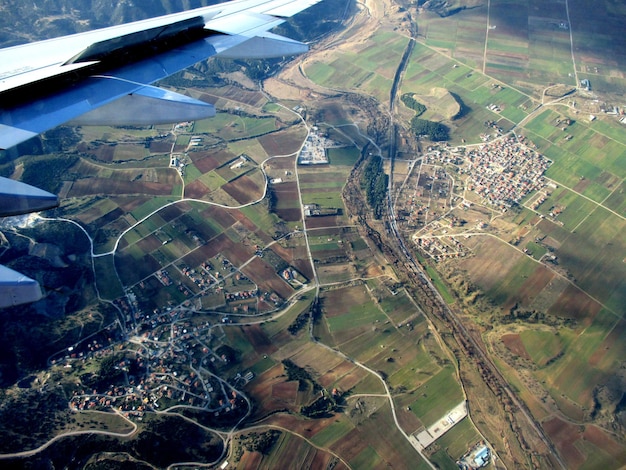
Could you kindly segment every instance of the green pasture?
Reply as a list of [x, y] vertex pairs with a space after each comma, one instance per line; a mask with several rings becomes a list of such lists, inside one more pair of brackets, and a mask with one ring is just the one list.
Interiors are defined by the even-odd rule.
[[573, 193], [569, 193], [575, 197], [568, 203], [565, 209], [561, 214], [558, 215], [558, 220], [563, 223], [564, 228], [570, 231], [574, 230], [597, 206], [595, 203]]
[[369, 250], [369, 247], [365, 241], [361, 238], [357, 238], [354, 240], [350, 241], [350, 245], [353, 251], [368, 250]]
[[314, 435], [311, 439], [312, 442], [319, 447], [324, 448], [329, 448], [333, 444], [353, 430], [355, 428], [350, 421], [342, 419], [338, 420], [335, 420]]
[[354, 146], [349, 147], [331, 148], [327, 149], [327, 153], [329, 160], [330, 165], [335, 166], [348, 166], [351, 168], [355, 164], [358, 159], [360, 155], [360, 151]]
[[442, 280], [438, 273], [422, 256], [419, 252], [415, 251], [414, 253], [421, 265], [424, 267], [432, 282], [438, 291], [446, 302], [446, 303], [450, 304], [454, 303], [455, 299], [449, 291], [447, 286]]
[[112, 255], [95, 258], [93, 258], [94, 269], [95, 271], [96, 286], [101, 298], [107, 300], [113, 300], [123, 295], [123, 289], [116, 272], [114, 264], [114, 258]]
[[613, 192], [603, 203], [605, 207], [619, 214], [623, 217], [626, 217], [626, 181], [622, 181], [622, 182]]
[[375, 469], [379, 468], [383, 463], [383, 461], [376, 451], [372, 446], [368, 446], [360, 452], [353, 458], [350, 461], [351, 468], [366, 469]]
[[362, 49], [355, 51], [348, 51], [336, 52], [333, 60], [328, 64], [313, 62], [305, 65], [305, 71], [308, 77], [314, 82], [324, 86], [345, 89], [361, 89], [381, 98], [388, 95], [397, 65], [397, 59], [401, 57], [408, 40], [403, 36], [393, 32], [376, 32]]
[[[384, 328], [384, 322], [380, 321], [376, 324], [374, 319], [371, 328], [365, 328], [360, 335], [352, 337], [349, 341], [344, 342], [340, 347], [341, 351], [351, 357], [368, 365], [375, 366], [369, 362], [380, 358], [379, 355], [385, 349], [398, 340], [398, 333], [394, 331], [389, 327]], [[344, 331], [350, 330], [347, 324]]]
[[348, 311], [339, 315], [331, 317], [327, 317], [326, 320], [332, 333], [339, 332], [378, 322], [384, 323], [387, 319], [373, 303], [367, 302], [369, 303], [352, 306]]
[[343, 253], [343, 249], [335, 242], [331, 242], [329, 243], [311, 244], [310, 246], [311, 252], [333, 251], [337, 251]]
[[[431, 377], [438, 373], [440, 368], [435, 364], [429, 353], [421, 348], [415, 352], [415, 356], [398, 370], [389, 375], [387, 381], [389, 385], [395, 388], [404, 387], [408, 390], [413, 390], [417, 383], [423, 382], [426, 377]], [[403, 356], [410, 351], [402, 351]]]
[[470, 420], [466, 417], [459, 422], [436, 441], [437, 445], [441, 448], [446, 450], [447, 454], [453, 459], [457, 459], [464, 455], [470, 447], [478, 442], [481, 438], [472, 424]]
[[168, 203], [176, 200], [177, 198], [170, 196], [155, 196], [155, 197], [147, 201], [143, 204], [131, 212], [131, 215], [138, 221], [144, 218], [162, 207]]
[[203, 175], [202, 174], [192, 163], [190, 163], [185, 166], [184, 175], [184, 180], [186, 184], [188, 184], [194, 181]]
[[214, 171], [210, 171], [210, 172], [203, 174], [198, 178], [210, 191], [214, 191], [218, 189], [222, 186], [228, 182]]
[[[532, 108], [532, 104], [527, 96], [510, 87], [498, 88], [493, 88], [489, 77], [449, 58], [435, 52], [423, 44], [417, 43], [407, 67], [401, 91], [420, 94], [429, 94], [433, 87], [442, 87], [453, 93], [461, 100], [468, 111], [465, 116], [451, 123], [453, 140], [460, 142], [464, 140], [469, 143], [479, 142], [479, 134], [489, 131], [483, 124], [487, 121], [497, 121], [505, 132], [512, 127], [514, 122], [518, 122], [527, 116], [528, 110]], [[487, 109], [489, 104], [496, 104], [501, 107], [502, 111], [497, 113]]]
[[253, 224], [268, 234], [273, 235], [275, 231], [274, 228], [279, 219], [275, 214], [267, 212], [267, 208], [260, 204], [254, 204], [252, 205], [246, 206], [239, 209], [241, 213], [245, 215]]
[[[400, 291], [393, 295], [389, 294], [384, 296], [380, 302], [380, 306], [387, 315], [393, 320], [395, 324], [401, 324], [408, 318], [416, 313], [417, 309], [409, 299], [404, 291]], [[424, 319], [421, 316], [419, 320], [414, 320], [413, 323]]]
[[414, 396], [418, 398], [410, 405], [412, 411], [426, 427], [430, 426], [463, 400], [463, 396], [455, 375], [456, 373], [452, 366], [446, 366], [421, 386], [415, 390]]
[[316, 83], [324, 86], [328, 83], [335, 72], [334, 67], [325, 63], [317, 62], [318, 61], [313, 61], [305, 65], [306, 74], [310, 80]]
[[283, 314], [269, 321], [262, 323], [262, 328], [270, 338], [285, 331], [291, 325], [298, 315], [309, 309], [314, 298], [314, 291], [309, 291], [301, 294], [298, 301]]
[[[599, 133], [594, 128], [595, 122], [585, 122], [584, 118], [576, 116], [574, 122], [563, 131], [560, 124], [556, 123], [557, 118], [564, 118], [564, 115], [555, 110], [546, 110], [526, 124], [525, 128], [531, 132], [530, 138], [538, 145], [538, 149], [554, 162], [546, 172], [546, 176], [570, 188], [580, 186], [579, 193], [599, 203], [603, 201], [614, 192], [619, 182], [626, 177], [626, 145], [610, 136]], [[571, 136], [569, 140], [564, 137]]]
[[302, 196], [303, 204], [317, 204], [323, 208], [331, 208], [335, 209], [344, 207], [343, 202], [340, 191], [334, 192], [304, 192], [303, 190]]
[[547, 248], [535, 242], [531, 241], [526, 244], [525, 248], [527, 249], [529, 253], [534, 259], [538, 260], [547, 252]]
[[257, 376], [272, 368], [277, 363], [269, 356], [266, 355], [262, 357], [261, 356], [260, 360], [255, 363], [250, 367], [250, 371], [252, 372]]
[[487, 291], [487, 294], [494, 304], [500, 305], [505, 304], [508, 299], [516, 295], [519, 290], [529, 277], [531, 277], [539, 266], [537, 262], [527, 257], [522, 257], [492, 288]]
[[435, 464], [437, 468], [444, 470], [458, 470], [458, 466], [453, 459], [450, 458], [446, 451], [442, 449], [436, 452], [430, 456], [430, 460]]
[[540, 367], [544, 367], [551, 360], [560, 354], [563, 350], [563, 342], [560, 335], [555, 334], [555, 331], [533, 330], [528, 329], [521, 332], [520, 337], [525, 348], [533, 361]]
[[[558, 335], [564, 349], [564, 354], [542, 369], [538, 374], [554, 389], [553, 393], [563, 394], [581, 406], [586, 407], [592, 406], [592, 390], [607, 374], [611, 374], [623, 355], [624, 349], [622, 344], [615, 345], [614, 351], [607, 351], [603, 344], [606, 337], [618, 322], [617, 318], [605, 310], [601, 310], [590, 325], [581, 331], [563, 331]], [[558, 345], [554, 341], [537, 334], [530, 337], [532, 341], [527, 349], [532, 358], [534, 353], [538, 359], [547, 358], [546, 353], [557, 351]], [[603, 352], [610, 357], [601, 363], [595, 364], [591, 361], [593, 354]], [[533, 351], [533, 344], [539, 348], [538, 352]]]
[[224, 339], [224, 343], [235, 349], [241, 356], [245, 356], [249, 354], [256, 354], [252, 345], [249, 340], [244, 333], [242, 329], [236, 327], [232, 328], [224, 328], [224, 332], [226, 333], [226, 338]]
[[598, 206], [576, 229], [562, 244], [557, 253], [561, 261], [576, 278], [576, 284], [595, 298], [621, 316], [626, 315], [626, 265], [623, 261], [626, 254], [626, 240], [623, 235], [626, 225], [626, 221]]

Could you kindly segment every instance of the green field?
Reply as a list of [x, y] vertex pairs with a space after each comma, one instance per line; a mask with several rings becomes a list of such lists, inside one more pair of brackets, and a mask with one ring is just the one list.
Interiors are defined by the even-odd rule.
[[450, 366], [446, 366], [415, 391], [415, 396], [418, 397], [411, 405], [411, 410], [427, 428], [443, 416], [463, 400], [463, 395], [456, 379], [456, 373], [454, 368]]

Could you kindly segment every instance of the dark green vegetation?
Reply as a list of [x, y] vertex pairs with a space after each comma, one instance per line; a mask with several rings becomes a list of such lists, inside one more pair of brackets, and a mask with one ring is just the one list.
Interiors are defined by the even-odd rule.
[[411, 121], [411, 128], [418, 137], [425, 136], [431, 140], [436, 142], [449, 140], [449, 128], [443, 124], [419, 118], [416, 115]]
[[426, 136], [431, 140], [436, 142], [449, 140], [449, 128], [443, 124], [419, 118], [427, 109], [425, 105], [415, 100], [412, 93], [404, 93], [401, 97], [402, 102], [408, 107], [416, 112], [416, 115], [412, 118], [410, 123], [412, 131], [419, 137]]
[[361, 178], [361, 186], [365, 191], [368, 204], [372, 207], [376, 218], [381, 218], [384, 210], [386, 197], [388, 186], [388, 176], [384, 171], [382, 165], [382, 159], [378, 156], [373, 156], [365, 166]]
[[242, 447], [249, 452], [258, 452], [264, 454], [268, 454], [282, 433], [276, 430], [270, 430], [263, 433], [254, 433], [244, 434], [239, 437], [239, 441]]
[[[105, 452], [110, 453], [125, 453], [136, 459], [141, 460], [157, 467], [163, 468], [175, 462], [213, 462], [221, 455], [223, 447], [221, 440], [211, 433], [180, 417], [174, 416], [149, 417], [142, 432], [130, 439], [120, 439], [108, 436], [92, 435], [71, 436], [57, 441], [35, 456], [17, 460], [3, 461], [3, 468], [63, 468], [71, 464], [71, 468], [80, 468], [95, 455]], [[87, 468], [129, 468], [106, 463], [102, 463], [98, 466]]]
[[78, 160], [78, 156], [66, 155], [51, 156], [47, 155], [24, 160], [24, 172], [21, 180], [26, 183], [53, 193], [56, 193], [62, 183], [62, 177], [68, 180], [67, 172]]
[[318, 385], [308, 371], [301, 367], [300, 367], [288, 359], [282, 360], [282, 362], [289, 381], [298, 381], [299, 385], [299, 391], [306, 391], [310, 383], [316, 391], [320, 389], [319, 383]]
[[408, 107], [416, 112], [416, 118], [422, 114], [426, 111], [426, 106], [419, 102], [414, 98], [412, 93], [406, 93], [401, 96], [402, 102]]

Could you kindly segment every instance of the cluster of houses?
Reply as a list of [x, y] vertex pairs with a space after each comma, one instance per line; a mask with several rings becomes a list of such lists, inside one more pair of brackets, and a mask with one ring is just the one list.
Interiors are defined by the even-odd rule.
[[135, 351], [120, 346], [126, 341], [121, 335], [115, 335], [107, 341], [92, 339], [79, 343], [54, 360], [56, 364], [71, 367], [94, 358], [114, 357], [113, 374], [116, 378], [110, 383], [100, 382], [96, 374], [96, 382], [89, 384], [86, 375], [73, 393], [69, 405], [72, 410], [96, 410], [103, 411], [114, 408], [128, 416], [141, 417], [145, 412], [160, 410], [178, 405], [184, 405], [204, 409], [218, 416], [246, 404], [235, 389], [212, 372], [230, 362], [224, 354], [218, 353], [223, 333], [221, 325], [213, 325], [208, 322], [191, 321], [192, 311], [169, 311], [155, 316], [146, 315], [146, 321], [153, 328], [129, 339], [128, 344], [134, 345]]
[[461, 242], [454, 237], [431, 237], [415, 237], [414, 240], [424, 253], [431, 257], [436, 261], [439, 261], [444, 258], [465, 256], [467, 250]]
[[528, 193], [545, 187], [544, 173], [552, 161], [520, 142], [516, 136], [512, 135], [483, 145], [473, 148], [466, 153], [467, 167], [461, 171], [468, 173], [469, 179], [467, 188], [483, 197], [486, 202], [503, 209], [519, 204]]

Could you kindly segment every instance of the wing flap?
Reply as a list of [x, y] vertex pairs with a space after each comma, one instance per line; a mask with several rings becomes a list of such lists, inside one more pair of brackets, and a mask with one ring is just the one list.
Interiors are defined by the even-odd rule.
[[205, 119], [215, 115], [215, 106], [168, 90], [150, 86], [145, 86], [132, 93], [110, 103], [92, 110], [69, 122], [70, 125], [137, 125], [141, 126], [191, 120]]
[[309, 49], [306, 44], [278, 35], [266, 32], [255, 36], [238, 45], [231, 47], [218, 55], [221, 57], [235, 59], [249, 58], [256, 59], [260, 59], [287, 56], [303, 53]]
[[11, 216], [46, 210], [58, 206], [58, 197], [48, 192], [21, 182], [0, 176], [0, 217]]
[[0, 308], [10, 307], [39, 300], [43, 297], [39, 284], [34, 280], [22, 274], [4, 266], [0, 265]]

